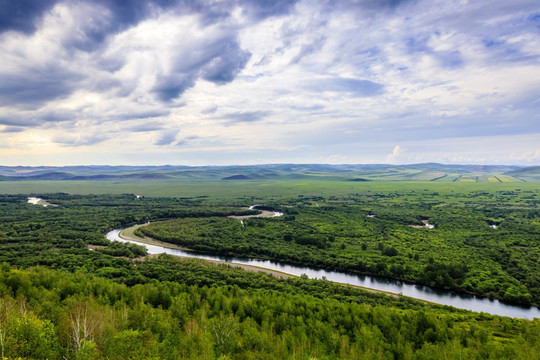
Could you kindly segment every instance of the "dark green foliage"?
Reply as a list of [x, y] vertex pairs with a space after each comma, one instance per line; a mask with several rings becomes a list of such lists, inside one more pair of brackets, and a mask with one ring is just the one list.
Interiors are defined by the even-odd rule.
[[143, 256], [147, 254], [146, 248], [142, 245], [123, 243], [117, 242], [113, 242], [102, 248], [96, 248], [95, 250], [102, 253], [113, 256], [121, 256], [125, 257], [132, 258]]
[[[113, 243], [105, 239], [103, 235], [107, 231], [126, 225], [144, 222], [157, 218], [213, 216], [235, 214], [249, 214], [255, 212], [238, 208], [209, 206], [200, 204], [200, 200], [188, 200], [164, 198], [148, 198], [138, 199], [133, 195], [70, 195], [61, 193], [41, 196], [58, 207], [45, 207], [27, 204], [27, 197], [18, 195], [0, 195], [0, 262], [5, 261], [13, 265], [24, 267], [38, 265], [44, 265], [72, 270], [83, 269], [91, 271], [103, 266], [124, 267], [128, 264], [124, 259], [105, 257], [99, 254], [105, 254], [117, 257], [131, 258], [145, 255], [146, 251], [138, 245]], [[96, 246], [93, 252], [88, 249], [89, 244]]]
[[[320, 298], [297, 291], [281, 291], [259, 288], [243, 289], [235, 285], [200, 286], [164, 281], [128, 286], [90, 275], [37, 268], [21, 271], [3, 268], [0, 274], [0, 329], [4, 354], [7, 358], [52, 359], [215, 359], [219, 358], [242, 359], [314, 359], [392, 359], [491, 358], [534, 359], [540, 355], [540, 320], [529, 321], [462, 312], [452, 313], [440, 308], [400, 309], [386, 305], [370, 305], [331, 298]], [[149, 267], [184, 263], [165, 257], [142, 263]], [[217, 266], [191, 260], [183, 262], [194, 264], [211, 274]]]
[[[142, 261], [143, 249], [135, 245], [108, 242], [102, 235], [110, 229], [154, 219], [176, 218], [141, 228], [143, 233], [207, 252], [278, 259], [330, 268], [376, 274], [502, 298], [510, 301], [537, 304], [540, 297], [538, 190], [472, 191], [425, 191], [417, 185], [411, 190], [395, 189], [336, 195], [296, 195], [267, 202], [265, 208], [282, 210], [286, 215], [279, 218], [250, 218], [243, 223], [224, 216], [257, 213], [240, 208], [258, 202], [239, 199], [219, 201], [204, 197], [190, 199], [150, 198], [137, 199], [132, 195], [80, 195], [52, 194], [40, 196], [59, 207], [45, 207], [27, 204], [26, 196], [0, 196], [0, 328], [7, 358], [52, 359], [174, 359], [184, 358], [293, 359], [410, 359], [471, 358], [538, 359], [540, 322], [497, 317], [426, 304], [406, 298], [375, 294], [325, 281], [302, 278], [279, 279], [263, 273], [248, 272], [225, 265], [212, 265], [200, 260], [178, 260], [167, 255]], [[87, 316], [90, 337], [73, 330], [78, 316]], [[408, 225], [423, 226], [422, 219], [436, 225], [435, 229], [413, 228]], [[17, 270], [37, 265], [63, 270], [38, 268]]]
[[[132, 258], [143, 255], [143, 250], [133, 245], [111, 244], [103, 238], [103, 233], [113, 228], [154, 219], [177, 218], [169, 221], [153, 223], [139, 231], [149, 236], [201, 251], [219, 254], [249, 256], [342, 270], [369, 273], [499, 298], [512, 302], [538, 305], [540, 297], [540, 271], [537, 266], [540, 255], [540, 232], [537, 190], [471, 191], [459, 193], [453, 191], [423, 191], [418, 185], [411, 190], [367, 191], [338, 196], [297, 196], [268, 203], [261, 208], [282, 210], [286, 215], [279, 218], [247, 218], [243, 225], [237, 220], [224, 217], [231, 214], [253, 214], [257, 212], [227, 205], [238, 204], [239, 199], [212, 204], [209, 198], [198, 197], [191, 199], [149, 198], [136, 199], [134, 195], [79, 195], [53, 194], [41, 196], [59, 207], [44, 207], [26, 204], [27, 196], [0, 196], [0, 260], [19, 266], [44, 265], [54, 267], [92, 271], [104, 266], [125, 268], [126, 262], [118, 257]], [[435, 229], [413, 228], [408, 225], [423, 226], [422, 219], [436, 225]], [[96, 245], [94, 252], [88, 252], [88, 244]], [[99, 257], [100, 253], [117, 257]], [[498, 224], [497, 229], [490, 228], [490, 224]]]
[[[333, 269], [362, 272], [409, 280], [414, 282], [502, 299], [510, 302], [536, 305], [540, 304], [540, 270], [537, 265], [540, 254], [540, 226], [537, 203], [529, 203], [529, 197], [539, 198], [538, 191], [460, 192], [397, 191], [367, 192], [340, 197], [297, 197], [282, 201], [287, 207], [282, 207], [286, 213], [295, 212], [295, 219], [277, 218], [256, 218], [244, 220], [244, 226], [234, 219], [222, 218], [185, 218], [153, 223], [140, 229], [145, 235], [205, 252], [281, 260]], [[434, 229], [424, 228], [424, 222], [435, 225]], [[496, 230], [488, 225], [499, 224]]]
[[397, 256], [398, 254], [398, 250], [392, 246], [387, 246], [389, 247], [384, 247], [382, 253], [386, 256]]

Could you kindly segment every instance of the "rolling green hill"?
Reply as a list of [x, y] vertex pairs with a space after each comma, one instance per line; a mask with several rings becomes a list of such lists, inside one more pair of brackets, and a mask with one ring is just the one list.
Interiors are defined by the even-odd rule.
[[533, 166], [531, 167], [520, 168], [506, 172], [505, 175], [515, 177], [513, 178], [518, 178], [527, 181], [540, 181], [540, 166]]
[[304, 179], [331, 180], [337, 181], [357, 179], [387, 181], [421, 181], [444, 182], [507, 182], [540, 181], [540, 167], [529, 167], [486, 165], [449, 165], [434, 163], [405, 165], [372, 164], [344, 165], [306, 164], [280, 164], [233, 166], [199, 166], [195, 167], [179, 166], [79, 166], [57, 167], [10, 167], [0, 166], [0, 181], [90, 181], [125, 180], [216, 180], [241, 181]]

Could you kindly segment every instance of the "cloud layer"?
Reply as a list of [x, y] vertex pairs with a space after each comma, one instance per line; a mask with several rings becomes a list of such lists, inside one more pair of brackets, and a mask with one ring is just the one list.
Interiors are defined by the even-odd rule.
[[537, 1], [465, 1], [456, 2], [417, 0], [345, 1], [174, 0], [103, 0], [91, 1], [29, 0], [0, 2], [0, 163], [5, 165], [76, 164], [214, 164], [295, 162], [352, 163], [383, 162], [405, 163], [431, 161], [467, 163], [494, 163], [539, 164], [540, 157], [540, 5]]

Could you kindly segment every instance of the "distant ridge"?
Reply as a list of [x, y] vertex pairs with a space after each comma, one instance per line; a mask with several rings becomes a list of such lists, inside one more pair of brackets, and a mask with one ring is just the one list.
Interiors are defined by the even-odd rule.
[[109, 180], [136, 179], [166, 179], [171, 177], [166, 175], [157, 173], [137, 173], [113, 175], [100, 174], [92, 175], [77, 175], [61, 172], [43, 172], [45, 173], [34, 175], [0, 176], [0, 181], [63, 181], [86, 180], [90, 181]]
[[527, 181], [540, 181], [540, 166], [533, 166], [529, 167], [521, 168], [510, 171], [504, 174], [507, 175], [512, 176]]
[[248, 176], [244, 175], [232, 175], [234, 176], [230, 176], [223, 178], [221, 179], [223, 180], [249, 180], [250, 178]]
[[419, 181], [442, 182], [505, 182], [540, 181], [540, 166], [484, 165], [461, 165], [430, 163], [403, 165], [375, 164], [345, 164], [339, 165], [317, 164], [283, 164], [220, 166], [104, 166], [29, 167], [19, 166], [14, 167], [0, 166], [0, 181], [78, 181], [147, 180], [224, 180], [228, 181], [255, 180], [293, 180], [312, 179], [342, 181]]

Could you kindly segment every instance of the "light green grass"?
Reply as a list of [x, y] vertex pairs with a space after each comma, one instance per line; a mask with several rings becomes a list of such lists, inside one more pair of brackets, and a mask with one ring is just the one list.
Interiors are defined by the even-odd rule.
[[228, 181], [188, 181], [172, 180], [124, 181], [56, 181], [22, 182], [0, 182], [0, 194], [19, 194], [36, 195], [62, 192], [72, 194], [120, 194], [127, 193], [153, 197], [186, 197], [191, 198], [205, 196], [214, 199], [233, 199], [250, 202], [260, 199], [280, 199], [298, 195], [309, 196], [335, 196], [366, 192], [416, 191], [416, 192], [463, 193], [479, 191], [508, 191], [518, 188], [538, 191], [540, 184], [536, 183], [517, 183], [465, 182], [450, 182], [376, 181], [362, 182], [319, 180], [307, 179], [303, 180]]
[[497, 175], [497, 177], [501, 180], [499, 181], [506, 182], [514, 182], [518, 181], [519, 182], [523, 180], [520, 180], [508, 175]]

